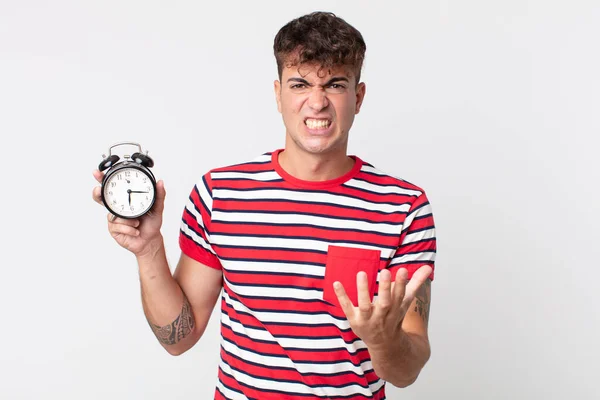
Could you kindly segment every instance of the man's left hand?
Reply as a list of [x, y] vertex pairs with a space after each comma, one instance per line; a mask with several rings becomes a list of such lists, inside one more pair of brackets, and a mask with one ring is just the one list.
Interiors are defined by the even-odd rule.
[[397, 340], [402, 328], [402, 322], [419, 288], [431, 274], [432, 267], [425, 265], [416, 270], [409, 282], [407, 270], [401, 267], [397, 272], [395, 282], [391, 283], [391, 274], [389, 270], [385, 269], [380, 272], [380, 277], [377, 301], [372, 303], [370, 299], [368, 282], [366, 273], [362, 271], [357, 274], [358, 307], [354, 307], [340, 282], [334, 282], [334, 291], [354, 333], [363, 340], [367, 347], [379, 347], [384, 346], [392, 341]]

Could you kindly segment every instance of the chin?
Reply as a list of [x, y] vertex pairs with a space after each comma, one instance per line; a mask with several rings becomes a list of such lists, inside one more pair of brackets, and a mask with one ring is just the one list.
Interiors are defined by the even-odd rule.
[[339, 140], [329, 140], [325, 141], [321, 139], [317, 140], [301, 140], [300, 143], [296, 142], [297, 145], [303, 150], [308, 153], [316, 155], [329, 153], [338, 150], [342, 147]]

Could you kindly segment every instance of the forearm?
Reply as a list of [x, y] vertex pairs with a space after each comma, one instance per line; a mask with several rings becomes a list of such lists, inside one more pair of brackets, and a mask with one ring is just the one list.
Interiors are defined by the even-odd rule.
[[397, 387], [404, 387], [408, 386], [414, 382], [430, 356], [430, 348], [428, 340], [420, 336], [402, 331], [397, 341], [392, 342], [378, 348], [369, 348], [372, 364], [375, 371], [378, 376]]
[[167, 260], [163, 241], [161, 237], [152, 250], [147, 254], [137, 257], [140, 279], [142, 299], [142, 303], [145, 315], [152, 330], [161, 344], [170, 354], [177, 355], [183, 353], [193, 346], [197, 340], [194, 329], [196, 325], [191, 308], [184, 293], [170, 271]]

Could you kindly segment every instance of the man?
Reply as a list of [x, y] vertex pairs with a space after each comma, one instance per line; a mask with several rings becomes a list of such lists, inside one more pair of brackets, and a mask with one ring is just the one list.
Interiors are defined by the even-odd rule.
[[[332, 13], [313, 13], [287, 23], [276, 36], [274, 46], [280, 80], [273, 82], [276, 99], [286, 130], [285, 148], [267, 153], [250, 162], [211, 170], [194, 186], [184, 211], [179, 239], [182, 254], [173, 277], [170, 272], [160, 231], [165, 194], [164, 183], [159, 180], [154, 211], [138, 220], [125, 220], [109, 215], [108, 229], [118, 243], [135, 254], [139, 265], [144, 311], [155, 335], [170, 354], [178, 355], [190, 349], [201, 337], [221, 291], [221, 360], [214, 399], [260, 399], [385, 398], [385, 381], [402, 388], [414, 382], [430, 355], [427, 327], [436, 246], [433, 219], [429, 203], [423, 190], [405, 181], [387, 175], [357, 157], [347, 155], [348, 133], [365, 97], [365, 84], [359, 80], [366, 47], [360, 32]], [[100, 189], [94, 189], [94, 198], [100, 203]], [[97, 170], [94, 177], [101, 182], [102, 174]]]

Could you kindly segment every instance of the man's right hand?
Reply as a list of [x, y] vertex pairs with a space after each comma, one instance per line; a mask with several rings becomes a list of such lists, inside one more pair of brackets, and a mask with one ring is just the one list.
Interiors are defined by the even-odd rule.
[[[166, 193], [164, 183], [161, 179], [156, 185], [157, 192], [155, 202], [150, 212], [137, 219], [127, 219], [119, 218], [109, 212], [107, 216], [108, 222], [108, 229], [112, 237], [116, 240], [119, 245], [135, 254], [138, 257], [150, 256], [162, 246], [162, 237], [160, 231]], [[96, 186], [93, 190], [93, 199], [98, 203], [104, 207], [101, 198], [101, 186]], [[104, 173], [96, 169], [93, 173], [94, 178], [100, 183], [103, 181]]]

